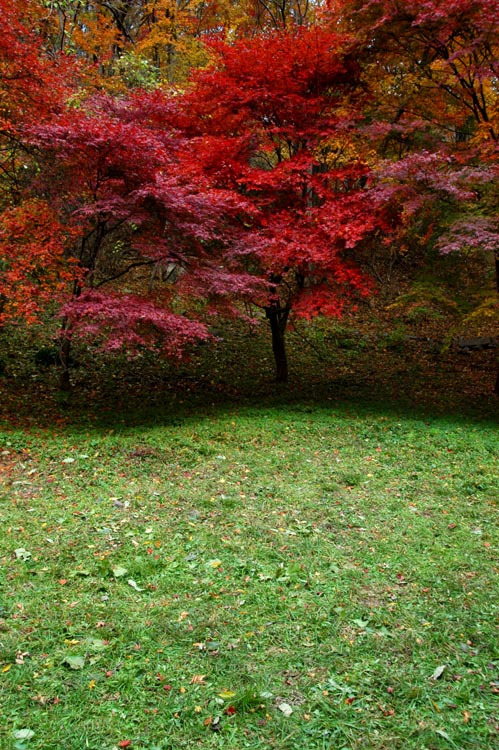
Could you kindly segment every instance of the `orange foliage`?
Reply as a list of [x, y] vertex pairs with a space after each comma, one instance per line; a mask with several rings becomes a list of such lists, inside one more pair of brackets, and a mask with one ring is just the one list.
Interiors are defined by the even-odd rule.
[[35, 199], [26, 202], [17, 207], [4, 210], [0, 217], [0, 322], [24, 320], [29, 324], [38, 322], [41, 311], [51, 302], [60, 302], [66, 292], [71, 281], [77, 278], [78, 271], [75, 261], [68, 257], [67, 247], [76, 239], [75, 232], [62, 225], [51, 206], [44, 201]]

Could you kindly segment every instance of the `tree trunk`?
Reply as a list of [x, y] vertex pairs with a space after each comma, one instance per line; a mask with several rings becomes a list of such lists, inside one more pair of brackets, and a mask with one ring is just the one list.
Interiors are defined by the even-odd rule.
[[65, 318], [62, 323], [60, 334], [59, 359], [60, 359], [61, 368], [59, 380], [59, 389], [65, 391], [69, 391], [71, 387], [70, 376], [70, 362], [71, 340], [70, 336], [67, 330], [67, 321]]
[[288, 378], [288, 366], [285, 339], [285, 332], [290, 309], [288, 306], [282, 308], [278, 302], [266, 308], [266, 315], [270, 324], [272, 340], [272, 347], [275, 363], [275, 378], [276, 382], [287, 382]]
[[494, 254], [495, 277], [495, 281], [496, 291], [499, 296], [499, 250], [496, 250]]
[[[499, 297], [499, 250], [496, 250], [494, 256], [495, 268], [495, 272], [496, 290]], [[494, 393], [499, 396], [499, 360], [497, 366], [497, 372], [494, 390]]]

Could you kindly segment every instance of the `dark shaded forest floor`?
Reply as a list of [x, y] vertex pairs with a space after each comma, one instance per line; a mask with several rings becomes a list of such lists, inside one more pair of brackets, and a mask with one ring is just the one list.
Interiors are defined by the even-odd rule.
[[216, 328], [213, 340], [193, 350], [188, 360], [178, 363], [165, 362], [148, 352], [133, 360], [104, 354], [96, 347], [75, 346], [71, 394], [58, 391], [57, 352], [49, 336], [41, 337], [39, 328], [30, 331], [6, 330], [0, 338], [0, 418], [12, 424], [45, 424], [55, 420], [70, 421], [124, 418], [144, 418], [147, 413], [187, 411], [208, 404], [268, 404], [327, 401], [363, 403], [432, 414], [459, 413], [494, 418], [499, 412], [498, 399], [494, 391], [499, 358], [499, 349], [469, 350], [457, 348], [458, 336], [451, 337], [442, 323], [413, 326], [388, 324], [379, 319], [373, 323], [365, 321], [300, 321], [288, 331], [290, 378], [287, 384], [273, 383], [273, 363], [268, 330], [264, 323], [255, 329], [243, 323]]

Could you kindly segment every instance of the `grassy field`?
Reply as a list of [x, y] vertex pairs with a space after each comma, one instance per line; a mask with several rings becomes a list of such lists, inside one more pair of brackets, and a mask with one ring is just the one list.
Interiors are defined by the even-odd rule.
[[[305, 382], [255, 397], [269, 373], [250, 386], [222, 387], [229, 369], [222, 356], [201, 388], [198, 371], [172, 389], [159, 390], [160, 374], [151, 372], [148, 382], [127, 382], [124, 374], [105, 372], [97, 393], [89, 382], [70, 401], [52, 394], [41, 406], [35, 395], [46, 392], [47, 376], [33, 374], [4, 381], [11, 418], [0, 435], [0, 553], [2, 569], [0, 584], [0, 747], [4, 750], [81, 750], [205, 748], [275, 748], [281, 750], [489, 749], [495, 746], [498, 728], [494, 716], [499, 688], [495, 643], [498, 592], [494, 554], [497, 515], [499, 434], [483, 399], [465, 417], [461, 405], [452, 410], [443, 397], [466, 389], [445, 388], [446, 369], [431, 360], [433, 379], [429, 386], [420, 373], [426, 358], [415, 359], [419, 381], [384, 353], [385, 373], [408, 398], [388, 401], [380, 374], [377, 398], [364, 370], [364, 391], [347, 374], [367, 354], [362, 346], [345, 348], [334, 385], [307, 387]], [[309, 374], [322, 368], [316, 360]]]

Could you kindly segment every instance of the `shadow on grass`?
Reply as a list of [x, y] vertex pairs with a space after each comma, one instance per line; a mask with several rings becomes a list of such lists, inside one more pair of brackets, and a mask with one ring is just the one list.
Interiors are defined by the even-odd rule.
[[226, 341], [215, 341], [194, 351], [190, 362], [175, 365], [161, 361], [150, 352], [133, 361], [117, 356], [107, 357], [97, 351], [75, 347], [75, 358], [79, 365], [73, 372], [74, 387], [69, 394], [57, 390], [57, 367], [41, 367], [39, 361], [39, 340], [33, 339], [31, 351], [24, 340], [12, 348], [15, 357], [0, 376], [0, 419], [7, 428], [65, 428], [108, 430], [165, 424], [173, 425], [223, 414], [245, 413], [284, 409], [293, 412], [312, 412], [318, 409], [333, 409], [356, 418], [381, 415], [423, 419], [449, 419], [470, 422], [493, 422], [499, 416], [499, 398], [492, 393], [497, 365], [494, 352], [477, 352], [465, 358], [451, 351], [442, 352], [408, 340], [402, 350], [364, 339], [328, 344], [318, 339], [311, 348], [296, 336], [289, 339], [291, 374], [289, 384], [278, 384], [272, 381], [273, 368], [266, 334], [248, 335], [247, 330], [234, 328]]
[[499, 415], [499, 398], [483, 389], [471, 394], [460, 388], [455, 376], [449, 371], [449, 381], [427, 381], [413, 378], [410, 371], [399, 370], [396, 381], [389, 385], [381, 378], [357, 379], [354, 372], [350, 377], [325, 378], [313, 375], [309, 378], [294, 376], [288, 384], [278, 384], [255, 374], [250, 387], [236, 387], [208, 376], [198, 377], [181, 373], [174, 379], [159, 381], [153, 377], [136, 380], [125, 370], [116, 369], [111, 376], [99, 380], [97, 388], [90, 372], [80, 373], [75, 387], [68, 393], [59, 392], [50, 378], [30, 382], [22, 378], [0, 380], [0, 418], [6, 429], [63, 429], [69, 426], [86, 431], [126, 430], [160, 425], [173, 426], [210, 418], [240, 414], [261, 416], [262, 412], [284, 410], [289, 413], [304, 414], [327, 410], [355, 419], [376, 416], [456, 423], [496, 423]]

